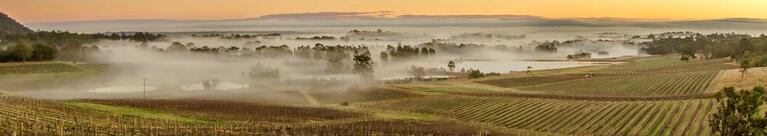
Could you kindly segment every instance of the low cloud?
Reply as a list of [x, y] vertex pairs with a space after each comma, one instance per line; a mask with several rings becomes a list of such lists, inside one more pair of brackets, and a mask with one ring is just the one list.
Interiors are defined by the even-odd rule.
[[401, 15], [397, 17], [400, 19], [502, 19], [506, 20], [511, 19], [538, 19], [542, 17], [527, 15]]
[[376, 12], [324, 12], [302, 13], [278, 14], [266, 15], [260, 17], [256, 19], [264, 19], [269, 20], [267, 19], [289, 20], [345, 20], [347, 19], [358, 20], [379, 19], [387, 17], [384, 15], [390, 15], [394, 12], [390, 11], [380, 11]]
[[322, 12], [300, 13], [279, 14], [265, 15], [254, 19], [259, 19], [266, 20], [270, 19], [287, 20], [355, 20], [369, 20], [392, 19], [537, 19], [542, 17], [527, 15], [512, 15], [508, 14], [494, 15], [475, 15], [471, 14], [467, 15], [402, 15], [395, 11], [378, 11], [374, 12]]

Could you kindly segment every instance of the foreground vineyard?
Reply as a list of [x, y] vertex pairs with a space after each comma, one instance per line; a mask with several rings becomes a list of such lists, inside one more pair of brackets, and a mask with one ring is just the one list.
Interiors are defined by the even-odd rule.
[[710, 135], [710, 129], [707, 124], [707, 114], [714, 109], [712, 99], [700, 99], [665, 101], [584, 101], [527, 98], [509, 97], [487, 97], [451, 96], [449, 97], [434, 97], [419, 99], [410, 99], [394, 102], [373, 104], [368, 106], [374, 108], [399, 110], [438, 115], [470, 121], [482, 122], [505, 127], [566, 134], [589, 135], [587, 134], [609, 135]]
[[[84, 109], [54, 101], [32, 99], [8, 96], [0, 97], [0, 133], [14, 135], [81, 135], [85, 134], [94, 135], [342, 135], [445, 135], [490, 135], [494, 134], [480, 128], [470, 127], [444, 121], [423, 121], [387, 120], [363, 117], [326, 122], [302, 123], [279, 123], [257, 122], [250, 121], [240, 122], [209, 120], [205, 122], [189, 122], [160, 119], [143, 118], [95, 110]], [[317, 115], [335, 115], [337, 111], [333, 113], [326, 114], [320, 111], [312, 114]], [[281, 118], [279, 114], [268, 116], [259, 116], [263, 118]], [[291, 108], [284, 109], [274, 109], [266, 111], [274, 111], [278, 113], [282, 110], [296, 110]]]

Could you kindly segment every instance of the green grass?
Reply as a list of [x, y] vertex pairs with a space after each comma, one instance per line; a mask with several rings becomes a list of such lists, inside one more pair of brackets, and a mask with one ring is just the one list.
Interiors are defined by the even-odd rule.
[[122, 115], [151, 119], [156, 119], [176, 121], [187, 123], [199, 124], [214, 123], [208, 120], [204, 120], [193, 118], [180, 116], [172, 114], [161, 112], [142, 109], [129, 107], [108, 105], [91, 103], [85, 102], [65, 102], [65, 104], [87, 109], [105, 112]]

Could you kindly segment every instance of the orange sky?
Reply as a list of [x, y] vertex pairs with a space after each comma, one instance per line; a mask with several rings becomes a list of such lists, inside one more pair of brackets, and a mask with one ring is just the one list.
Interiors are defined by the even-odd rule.
[[585, 17], [604, 17], [658, 19], [706, 19], [740, 17], [749, 18], [767, 18], [767, 0], [0, 0], [0, 9], [23, 23], [67, 21], [80, 20], [137, 19], [190, 19], [194, 20], [251, 18], [269, 14], [338, 11], [346, 12], [351, 11], [395, 11], [400, 14], [452, 15], [467, 14], [501, 14], [530, 15], [554, 18]]

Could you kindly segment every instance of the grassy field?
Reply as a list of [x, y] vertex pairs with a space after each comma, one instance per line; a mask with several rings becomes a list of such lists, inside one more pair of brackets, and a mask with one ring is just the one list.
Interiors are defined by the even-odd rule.
[[714, 91], [718, 89], [721, 89], [728, 86], [732, 86], [737, 88], [746, 89], [751, 89], [755, 86], [759, 85], [763, 86], [767, 85], [767, 68], [762, 67], [760, 68], [752, 68], [748, 70], [746, 75], [742, 75], [741, 69], [734, 69], [722, 71], [718, 79], [713, 86], [713, 88], [708, 91]]
[[22, 90], [38, 90], [53, 86], [65, 86], [73, 82], [94, 76], [100, 74], [97, 71], [80, 65], [82, 63], [74, 64], [70, 62], [51, 61], [47, 62], [35, 62], [13, 63], [0, 63], [0, 91], [12, 92]]

